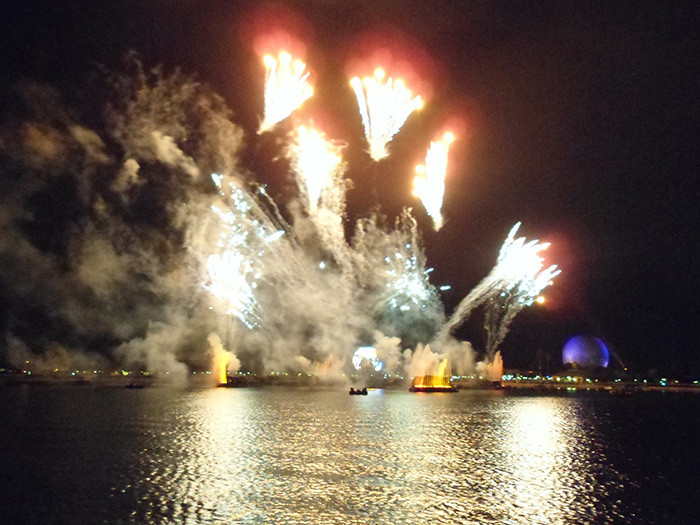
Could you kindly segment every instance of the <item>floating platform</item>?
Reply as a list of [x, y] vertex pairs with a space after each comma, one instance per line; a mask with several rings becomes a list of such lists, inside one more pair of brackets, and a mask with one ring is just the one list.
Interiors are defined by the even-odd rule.
[[458, 391], [457, 387], [451, 386], [447, 387], [425, 386], [426, 387], [418, 386], [413, 386], [409, 388], [409, 392], [424, 393], [437, 393], [442, 392], [449, 393], [453, 393]]
[[236, 376], [229, 376], [226, 383], [221, 383], [217, 384], [217, 387], [228, 388], [243, 388], [249, 386], [249, 382], [247, 378]]

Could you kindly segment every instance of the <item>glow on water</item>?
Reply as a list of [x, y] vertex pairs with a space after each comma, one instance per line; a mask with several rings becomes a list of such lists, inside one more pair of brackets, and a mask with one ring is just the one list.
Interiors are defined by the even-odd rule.
[[[692, 485], [682, 494], [683, 479], [696, 479], [697, 459], [688, 452], [698, 431], [696, 414], [700, 400], [692, 396], [681, 399], [651, 398], [509, 396], [501, 391], [463, 391], [450, 395], [416, 395], [403, 390], [370, 390], [369, 396], [349, 396], [345, 390], [277, 388], [247, 389], [102, 388], [98, 389], [41, 387], [28, 389], [0, 388], [0, 400], [6, 408], [0, 434], [5, 455], [0, 481], [12, 503], [0, 509], [0, 517], [17, 512], [7, 523], [47, 523], [58, 515], [66, 523], [491, 523], [690, 523]], [[642, 436], [638, 424], [643, 413], [659, 423], [645, 426]]]

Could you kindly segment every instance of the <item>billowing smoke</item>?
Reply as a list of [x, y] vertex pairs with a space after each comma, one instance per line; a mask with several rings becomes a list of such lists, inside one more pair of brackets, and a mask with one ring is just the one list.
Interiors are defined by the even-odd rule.
[[[358, 221], [346, 237], [345, 193], [349, 187], [337, 146], [328, 146], [329, 173], [310, 175], [302, 135], [312, 137], [323, 150], [323, 135], [296, 131], [286, 151], [300, 195], [290, 197], [284, 212], [238, 163], [244, 136], [220, 97], [181, 74], [165, 75], [159, 70], [146, 71], [135, 57], [127, 58], [127, 73], [107, 76], [110, 97], [99, 124], [83, 125], [52, 90], [27, 84], [18, 90], [18, 115], [0, 128], [0, 177], [5, 191], [0, 194], [0, 302], [6, 360], [16, 365], [40, 358], [44, 370], [96, 363], [102, 369], [145, 369], [174, 378], [183, 378], [192, 370], [210, 369], [214, 355], [226, 355], [229, 372], [241, 369], [262, 373], [281, 371], [310, 374], [325, 381], [337, 381], [352, 370], [351, 357], [358, 347], [372, 345], [387, 374], [414, 373], [440, 359], [449, 358], [455, 373], [464, 374], [475, 371], [474, 353], [470, 344], [454, 340], [444, 329], [445, 313], [429, 274], [416, 222], [408, 208], [393, 223], [378, 214]], [[236, 348], [235, 356], [223, 348]]]
[[[206, 335], [218, 327], [219, 319], [202, 300], [201, 271], [187, 244], [191, 232], [200, 219], [199, 214], [214, 192], [211, 182], [199, 175], [215, 166], [233, 171], [242, 138], [241, 130], [229, 120], [230, 113], [219, 97], [179, 74], [166, 76], [157, 71], [146, 72], [133, 56], [127, 60], [128, 73], [108, 78], [112, 93], [99, 127], [89, 129], [64, 105], [55, 90], [27, 83], [17, 87], [15, 117], [3, 123], [0, 132], [0, 175], [4, 191], [0, 192], [0, 264], [3, 269], [0, 279], [1, 323], [6, 344], [2, 345], [7, 361], [19, 367], [22, 363], [15, 350], [19, 342], [35, 353], [50, 359], [57, 344], [66, 353], [101, 355], [106, 368], [131, 367], [145, 368], [171, 375], [184, 375], [190, 367], [208, 369]], [[59, 355], [54, 359], [60, 369], [65, 358]]]

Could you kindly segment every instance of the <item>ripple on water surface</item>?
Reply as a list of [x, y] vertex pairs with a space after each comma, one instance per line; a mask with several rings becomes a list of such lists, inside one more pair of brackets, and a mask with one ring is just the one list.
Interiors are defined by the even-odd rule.
[[[36, 521], [135, 523], [183, 522], [188, 523], [574, 523], [649, 522], [678, 515], [657, 496], [653, 509], [635, 492], [669, 480], [630, 456], [629, 448], [635, 428], [624, 429], [634, 421], [614, 421], [626, 409], [610, 398], [542, 397], [510, 397], [498, 392], [460, 392], [456, 394], [422, 395], [399, 391], [371, 391], [369, 396], [348, 396], [346, 392], [271, 389], [139, 390], [95, 389], [78, 393], [75, 389], [36, 388], [23, 394], [0, 392], [13, 407], [0, 438], [9, 461], [1, 471], [0, 488], [16, 504], [8, 517]], [[649, 441], [647, 449], [634, 451], [641, 459], [662, 445]], [[686, 495], [678, 492], [674, 496], [681, 505]]]

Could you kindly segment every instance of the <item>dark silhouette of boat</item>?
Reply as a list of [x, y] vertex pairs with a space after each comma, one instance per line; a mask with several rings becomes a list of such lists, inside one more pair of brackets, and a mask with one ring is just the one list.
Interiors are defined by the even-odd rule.
[[128, 383], [125, 387], [125, 388], [130, 389], [142, 389], [146, 387], [147, 386], [143, 383], [135, 383], [131, 382], [133, 383]]
[[366, 387], [365, 387], [361, 389], [355, 389], [351, 387], [349, 391], [349, 395], [368, 395], [368, 392]]

